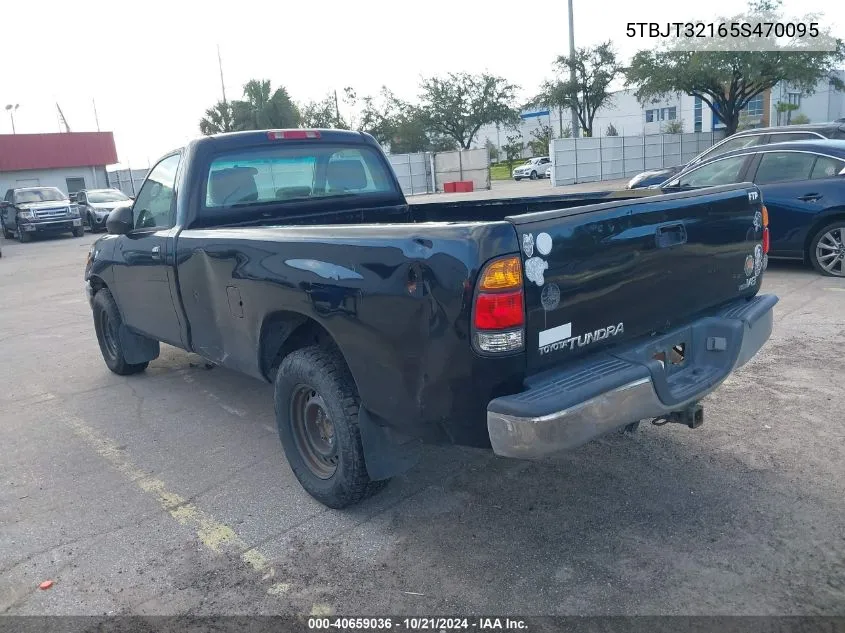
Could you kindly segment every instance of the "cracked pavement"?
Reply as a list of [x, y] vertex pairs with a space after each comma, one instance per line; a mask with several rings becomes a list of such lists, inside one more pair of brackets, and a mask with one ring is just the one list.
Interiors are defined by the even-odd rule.
[[[289, 470], [276, 435], [270, 386], [220, 368], [207, 370], [201, 358], [166, 346], [144, 374], [126, 378], [111, 374], [102, 363], [82, 285], [82, 269], [92, 235], [77, 239], [50, 239], [24, 245], [6, 240], [0, 262], [0, 431], [0, 613], [7, 614], [458, 614], [845, 614], [845, 432], [843, 428], [845, 357], [845, 280], [821, 277], [799, 265], [774, 263], [765, 277], [762, 291], [780, 294], [773, 337], [762, 353], [705, 401], [705, 425], [700, 429], [642, 424], [637, 435], [611, 435], [555, 460], [532, 463], [495, 458], [489, 452], [451, 447], [426, 449], [423, 461], [373, 499], [346, 511], [327, 510], [304, 493]], [[50, 591], [36, 588], [46, 578], [56, 582]]]

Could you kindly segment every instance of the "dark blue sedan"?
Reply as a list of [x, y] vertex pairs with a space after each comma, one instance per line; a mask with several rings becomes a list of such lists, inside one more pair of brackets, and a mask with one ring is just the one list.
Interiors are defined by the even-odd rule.
[[845, 278], [845, 140], [820, 140], [779, 143], [729, 152], [685, 170], [659, 186], [666, 193], [689, 189], [752, 181], [759, 187], [769, 214], [770, 242], [769, 256], [773, 258], [801, 259], [809, 262], [822, 274]]

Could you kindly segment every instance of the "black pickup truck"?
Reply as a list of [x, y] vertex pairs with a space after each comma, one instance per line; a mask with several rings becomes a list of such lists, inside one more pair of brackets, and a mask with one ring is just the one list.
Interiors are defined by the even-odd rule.
[[698, 426], [704, 416], [699, 401], [758, 351], [771, 334], [775, 296], [757, 294], [766, 265], [767, 215], [756, 186], [745, 184], [666, 195], [629, 191], [519, 199], [408, 204], [380, 146], [367, 134], [328, 130], [281, 130], [227, 134], [199, 139], [163, 157], [152, 169], [133, 204], [112, 210], [105, 235], [92, 246], [84, 273], [97, 337], [108, 368], [121, 375], [139, 372], [158, 356], [160, 342], [195, 352], [211, 362], [274, 383], [277, 426], [291, 468], [307, 491], [329, 507], [342, 507], [360, 500], [415, 463], [421, 443], [447, 443], [490, 448], [503, 457], [536, 458], [575, 447], [603, 434], [652, 417]]

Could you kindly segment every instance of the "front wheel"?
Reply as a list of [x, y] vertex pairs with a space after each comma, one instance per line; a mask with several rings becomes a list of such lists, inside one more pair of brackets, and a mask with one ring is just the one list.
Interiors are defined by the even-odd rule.
[[827, 225], [818, 231], [811, 241], [809, 249], [809, 258], [815, 269], [823, 275], [839, 277], [845, 277], [845, 221], [839, 220]]
[[514, 177], [514, 180], [517, 181], [521, 181], [522, 178], [520, 177]]
[[18, 238], [21, 243], [27, 243], [32, 241], [32, 236], [29, 232], [22, 231], [19, 227], [17, 232]]
[[148, 366], [148, 362], [133, 364], [126, 362], [121, 341], [119, 334], [122, 323], [122, 318], [115, 302], [109, 290], [102, 289], [96, 293], [93, 303], [93, 311], [95, 330], [102, 355], [106, 364], [111, 371], [119, 375], [129, 375], [141, 372]]
[[85, 227], [82, 226], [78, 227], [74, 227], [72, 231], [72, 233], [74, 237], [80, 237], [84, 236], [84, 228]]
[[538, 176], [536, 171], [532, 171], [530, 175], [530, 179], [533, 180], [537, 180]]
[[336, 351], [320, 346], [312, 346], [291, 352], [282, 362], [275, 379], [275, 411], [280, 439], [292, 471], [306, 491], [317, 500], [330, 508], [343, 508], [356, 503], [374, 494], [384, 487], [387, 481], [373, 481], [367, 472], [358, 422], [360, 402], [354, 381], [341, 355]]

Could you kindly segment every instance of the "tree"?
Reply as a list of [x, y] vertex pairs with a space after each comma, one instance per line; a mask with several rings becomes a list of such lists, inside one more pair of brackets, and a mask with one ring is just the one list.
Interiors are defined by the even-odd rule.
[[667, 122], [662, 128], [662, 133], [667, 134], [680, 134], [684, 132], [684, 127], [682, 119], [677, 119]]
[[508, 170], [512, 172], [514, 162], [522, 157], [524, 146], [522, 137], [518, 133], [509, 135], [506, 140], [506, 144], [502, 148], [505, 154], [505, 160], [508, 166]]
[[485, 143], [485, 147], [487, 151], [490, 163], [498, 162], [499, 150], [493, 142], [488, 138]]
[[532, 140], [530, 140], [528, 144], [534, 156], [543, 156], [548, 155], [551, 141], [553, 138], [553, 128], [549, 125], [541, 124], [531, 131]]
[[428, 127], [455, 140], [462, 149], [469, 149], [481, 127], [488, 124], [514, 122], [518, 116], [516, 109], [516, 92], [518, 88], [503, 78], [485, 73], [474, 75], [466, 73], [450, 73], [445, 77], [431, 77], [423, 79], [421, 85], [421, 109]]
[[[545, 82], [539, 95], [533, 99], [534, 103], [561, 109], [574, 109], [585, 137], [593, 136], [593, 122], [598, 109], [612, 102], [611, 84], [622, 72], [622, 66], [618, 61], [610, 40], [593, 47], [577, 49], [574, 56], [559, 56], [554, 63], [558, 76], [555, 80]], [[570, 79], [573, 68], [575, 73], [574, 81]]]
[[781, 116], [784, 112], [786, 115], [785, 120], [785, 124], [788, 125], [791, 123], [791, 113], [799, 108], [799, 105], [797, 104], [786, 102], [779, 102], [776, 104], [777, 120], [777, 125], [782, 125]]
[[619, 135], [617, 130], [613, 124], [609, 123], [605, 133], [605, 136], [614, 136], [614, 137]]
[[[682, 50], [684, 43], [677, 40], [669, 40], [656, 50], [641, 51], [636, 54], [626, 72], [628, 85], [636, 85], [636, 95], [641, 102], [653, 101], [669, 93], [680, 92], [700, 98], [712, 111], [715, 117], [725, 125], [728, 135], [735, 132], [740, 121], [740, 113], [753, 98], [783, 81], [787, 81], [806, 93], [812, 93], [820, 80], [827, 78], [836, 89], [842, 90], [845, 86], [840, 79], [831, 73], [845, 58], [845, 45], [842, 40], [830, 38], [829, 33], [821, 32], [822, 36], [827, 37], [833, 51], [812, 51], [802, 48], [801, 42], [781, 46], [767, 42], [772, 50], [749, 50], [751, 44], [744, 38], [721, 40], [717, 38], [704, 50]], [[727, 23], [736, 22], [759, 23], [784, 21], [779, 11], [781, 0], [755, 0], [749, 5], [748, 14], [718, 20]], [[820, 22], [819, 16], [814, 16], [811, 22]]]
[[327, 128], [348, 129], [348, 124], [338, 115], [335, 98], [332, 92], [319, 101], [310, 101], [301, 107], [302, 119], [302, 126], [308, 128]]
[[255, 130], [273, 128], [289, 128], [298, 127], [300, 120], [300, 114], [284, 87], [280, 87], [272, 92], [270, 80], [252, 80], [247, 82], [244, 86], [243, 100], [232, 102], [235, 129], [242, 130]]
[[201, 133], [206, 136], [221, 133], [230, 132], [235, 131], [232, 104], [225, 101], [218, 101], [215, 105], [205, 111], [205, 115], [200, 121], [199, 126]]

